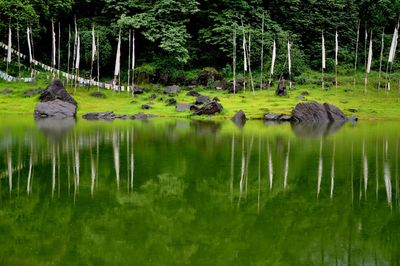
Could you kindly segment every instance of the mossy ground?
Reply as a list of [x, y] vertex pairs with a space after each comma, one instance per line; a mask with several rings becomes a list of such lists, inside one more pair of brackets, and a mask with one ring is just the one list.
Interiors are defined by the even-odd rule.
[[[346, 115], [356, 115], [363, 120], [400, 120], [400, 95], [398, 89], [397, 79], [392, 78], [392, 89], [389, 93], [383, 89], [377, 90], [377, 74], [373, 73], [370, 77], [367, 92], [364, 92], [364, 81], [362, 72], [357, 77], [357, 86], [353, 88], [353, 76], [340, 76], [338, 89], [332, 83], [332, 76], [327, 76], [326, 86], [330, 88], [324, 91], [318, 83], [319, 74], [315, 72], [309, 75], [305, 85], [297, 84], [294, 90], [288, 92], [288, 97], [278, 97], [274, 95], [275, 88], [267, 90], [256, 90], [254, 94], [251, 89], [235, 94], [200, 87], [193, 89], [204, 95], [219, 98], [224, 108], [222, 113], [214, 116], [213, 119], [227, 119], [231, 117], [239, 110], [243, 110], [250, 119], [261, 119], [265, 112], [289, 114], [296, 104], [307, 101], [328, 102], [337, 106], [343, 110]], [[162, 117], [189, 117], [191, 112], [176, 112], [174, 106], [166, 106], [165, 101], [169, 96], [158, 92], [152, 85], [142, 85], [148, 88], [146, 92], [133, 98], [126, 92], [119, 93], [105, 90], [100, 90], [107, 96], [103, 99], [93, 97], [89, 94], [98, 90], [95, 88], [79, 87], [75, 89], [71, 87], [67, 88], [79, 104], [78, 116], [87, 112], [104, 111], [113, 111], [119, 114], [134, 114], [139, 112], [155, 114]], [[1, 113], [5, 115], [10, 114], [22, 114], [31, 115], [35, 105], [38, 101], [38, 96], [24, 97], [23, 93], [30, 89], [45, 88], [49, 81], [41, 80], [34, 84], [0, 82], [0, 91], [6, 88], [12, 89], [14, 93], [5, 95], [0, 94]], [[175, 98], [178, 103], [193, 103], [196, 97], [186, 96], [187, 89], [183, 89]], [[142, 111], [141, 106], [149, 102], [153, 102], [152, 109]], [[296, 98], [304, 91], [308, 91], [309, 95], [304, 100]], [[148, 99], [152, 93], [157, 94], [157, 98], [153, 100]]]

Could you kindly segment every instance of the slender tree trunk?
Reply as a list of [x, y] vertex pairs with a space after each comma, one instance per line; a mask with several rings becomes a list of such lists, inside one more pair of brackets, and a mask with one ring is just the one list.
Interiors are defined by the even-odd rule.
[[17, 45], [18, 55], [17, 53], [18, 61], [18, 77], [20, 77], [21, 68], [20, 57], [20, 47], [19, 32], [19, 24], [17, 19]]
[[261, 56], [260, 77], [260, 88], [262, 91], [263, 87], [263, 76], [264, 58], [264, 14], [263, 12], [262, 18], [261, 37]]
[[129, 44], [128, 57], [128, 78], [127, 91], [129, 95], [130, 81], [131, 65], [131, 29], [129, 29], [129, 36], [128, 40]]
[[358, 22], [357, 31], [356, 47], [355, 56], [354, 73], [354, 80], [353, 89], [355, 93], [356, 85], [356, 81], [357, 67], [358, 55], [359, 39], [360, 22], [360, 21]]
[[233, 89], [234, 95], [236, 92], [236, 25], [234, 25], [233, 34]]
[[378, 90], [380, 90], [381, 86], [381, 80], [382, 64], [383, 58], [384, 42], [384, 29], [383, 27], [382, 34], [381, 44], [380, 59], [379, 73]]
[[57, 62], [58, 68], [57, 75], [58, 73], [58, 78], [60, 78], [60, 72], [61, 68], [60, 63], [60, 44], [61, 36], [60, 21], [58, 24], [58, 58]]

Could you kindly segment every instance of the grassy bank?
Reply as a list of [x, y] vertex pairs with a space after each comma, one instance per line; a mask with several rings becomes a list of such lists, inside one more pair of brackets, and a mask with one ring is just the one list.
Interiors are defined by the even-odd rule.
[[[337, 90], [331, 81], [325, 81], [330, 86], [329, 90], [324, 91], [318, 83], [318, 73], [314, 73], [314, 81], [303, 85], [297, 84], [294, 90], [288, 92], [288, 97], [278, 97], [274, 95], [274, 89], [260, 91], [256, 90], [255, 95], [249, 90], [235, 94], [200, 87], [193, 89], [204, 95], [219, 98], [224, 108], [222, 113], [213, 117], [213, 119], [227, 119], [233, 116], [238, 110], [242, 109], [250, 119], [260, 119], [265, 112], [289, 114], [294, 106], [300, 102], [309, 101], [328, 102], [339, 107], [348, 115], [356, 115], [363, 120], [400, 120], [400, 97], [397, 87], [397, 82], [392, 81], [392, 90], [388, 93], [383, 90], [377, 90], [377, 82], [376, 75], [371, 75], [367, 93], [364, 93], [364, 82], [362, 74], [358, 77], [358, 83], [354, 91], [352, 86], [353, 76], [340, 76]], [[71, 87], [67, 88], [79, 104], [78, 112], [79, 116], [87, 112], [104, 111], [113, 111], [119, 114], [134, 114], [139, 112], [155, 114], [164, 117], [185, 117], [190, 116], [190, 112], [176, 112], [174, 106], [166, 106], [165, 101], [170, 97], [159, 92], [151, 85], [142, 85], [148, 89], [144, 94], [136, 95], [134, 99], [125, 92], [118, 93], [104, 90], [100, 90], [106, 95], [105, 99], [92, 97], [90, 93], [97, 91], [97, 88], [80, 87], [75, 89]], [[29, 89], [46, 88], [48, 81], [41, 80], [36, 84], [32, 84], [0, 82], [0, 91], [7, 88], [12, 89], [14, 93], [5, 95], [0, 94], [1, 113], [4, 115], [13, 114], [31, 115], [35, 105], [38, 101], [38, 96], [24, 97], [23, 93]], [[186, 96], [186, 89], [180, 92], [175, 98], [178, 103], [194, 103], [195, 97]], [[142, 110], [141, 106], [149, 102], [154, 102], [150, 110]], [[305, 90], [310, 93], [303, 99], [296, 98]], [[148, 99], [152, 93], [157, 93], [157, 99], [153, 100]], [[332, 80], [328, 75], [327, 80]]]

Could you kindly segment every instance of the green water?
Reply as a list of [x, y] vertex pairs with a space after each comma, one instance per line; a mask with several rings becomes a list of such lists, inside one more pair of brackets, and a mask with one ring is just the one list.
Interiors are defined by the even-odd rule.
[[81, 264], [102, 265], [358, 265], [400, 265], [399, 158], [400, 123], [391, 122], [348, 124], [334, 133], [321, 135], [316, 126], [304, 129], [292, 128], [289, 124], [267, 125], [260, 121], [248, 122], [241, 130], [230, 121], [222, 122], [158, 119], [146, 122], [134, 121], [96, 122], [79, 121], [56, 132], [50, 126], [36, 123], [30, 118], [0, 118], [0, 264], [5, 265]]

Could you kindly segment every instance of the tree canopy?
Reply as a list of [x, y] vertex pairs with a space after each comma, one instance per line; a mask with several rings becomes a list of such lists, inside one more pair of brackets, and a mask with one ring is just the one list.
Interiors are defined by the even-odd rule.
[[[294, 71], [304, 68], [320, 69], [321, 31], [325, 34], [327, 52], [328, 58], [333, 58], [335, 31], [339, 33], [340, 59], [341, 65], [350, 67], [354, 62], [357, 25], [361, 25], [361, 34], [365, 31], [374, 32], [374, 49], [378, 55], [380, 48], [380, 34], [383, 28], [386, 33], [385, 41], [388, 44], [398, 19], [400, 8], [400, 1], [390, 0], [329, 0], [325, 1], [309, 0], [262, 1], [258, 0], [187, 0], [183, 1], [173, 0], [103, 0], [95, 1], [57, 0], [53, 1], [39, 0], [20, 0], [10, 1], [0, 0], [0, 33], [4, 43], [7, 38], [7, 32], [9, 24], [14, 31], [19, 26], [22, 51], [27, 50], [25, 31], [27, 24], [32, 26], [36, 57], [43, 61], [50, 60], [51, 42], [51, 21], [59, 22], [61, 26], [61, 35], [62, 63], [66, 64], [69, 24], [73, 30], [74, 16], [83, 35], [81, 46], [85, 54], [82, 63], [87, 66], [90, 62], [91, 37], [90, 33], [93, 23], [100, 36], [100, 48], [101, 66], [103, 74], [110, 74], [114, 60], [118, 28], [122, 29], [124, 42], [122, 46], [123, 54], [128, 54], [128, 29], [134, 30], [137, 43], [137, 57], [138, 65], [149, 64], [156, 68], [167, 69], [185, 69], [202, 68], [208, 66], [229, 69], [232, 61], [232, 41], [233, 30], [237, 28], [238, 65], [242, 64], [241, 46], [243, 27], [251, 43], [252, 63], [255, 69], [260, 68], [261, 36], [261, 20], [265, 18], [264, 46], [266, 70], [269, 64], [272, 41], [276, 39], [278, 46], [278, 69], [282, 69], [286, 56], [286, 43], [289, 38], [293, 43]], [[387, 53], [389, 45], [385, 45], [385, 57]], [[127, 65], [128, 56], [122, 56]], [[328, 67], [334, 63], [328, 61]], [[359, 56], [360, 63], [364, 57]], [[360, 38], [361, 46], [364, 40]]]

